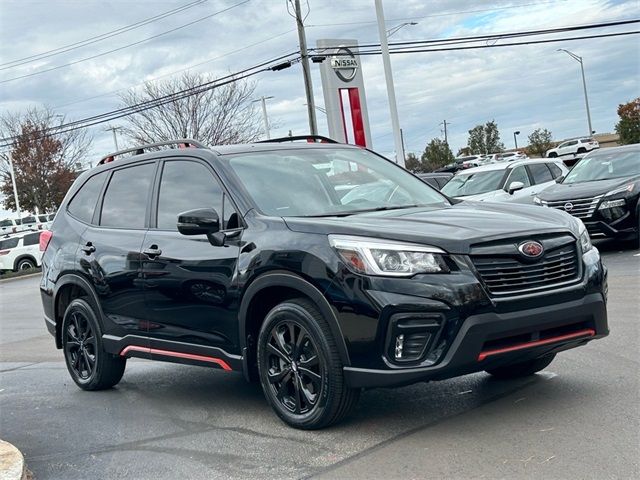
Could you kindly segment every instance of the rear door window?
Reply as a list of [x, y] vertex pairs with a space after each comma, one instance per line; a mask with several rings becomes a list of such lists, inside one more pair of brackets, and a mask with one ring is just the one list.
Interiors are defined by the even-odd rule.
[[103, 172], [88, 179], [72, 199], [68, 206], [68, 212], [76, 218], [86, 223], [91, 223], [101, 190], [109, 172]]
[[547, 165], [550, 170], [551, 170], [553, 178], [555, 179], [563, 175], [561, 168], [559, 167], [554, 163], [548, 163]]
[[19, 240], [19, 238], [9, 238], [11, 239], [1, 240], [0, 243], [0, 250], [6, 250], [11, 249], [17, 247]]
[[100, 226], [136, 229], [143, 229], [146, 224], [146, 215], [149, 196], [155, 170], [155, 163], [149, 163], [125, 168], [114, 171], [104, 196], [101, 213]]
[[522, 182], [525, 188], [531, 186], [530, 181], [524, 166], [519, 166], [514, 168], [511, 173], [508, 180], [505, 184], [505, 187], [507, 190], [512, 182]]
[[554, 180], [553, 179], [551, 172], [547, 166], [543, 163], [539, 163], [537, 164], [532, 164], [528, 165], [529, 170], [531, 173], [535, 184], [539, 184], [547, 182]]

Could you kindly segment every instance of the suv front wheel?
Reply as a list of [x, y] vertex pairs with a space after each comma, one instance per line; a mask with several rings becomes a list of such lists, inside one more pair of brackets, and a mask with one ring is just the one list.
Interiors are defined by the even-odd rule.
[[348, 388], [344, 380], [342, 363], [330, 327], [315, 306], [306, 299], [294, 299], [283, 302], [272, 309], [266, 317], [259, 334], [257, 358], [260, 381], [267, 400], [278, 416], [286, 423], [293, 427], [303, 429], [319, 429], [340, 421], [352, 411], [358, 401], [360, 390]]
[[62, 344], [67, 368], [74, 382], [83, 390], [101, 390], [111, 388], [121, 380], [126, 366], [126, 358], [113, 355], [103, 350], [101, 336], [96, 314], [88, 302], [83, 299], [75, 299], [70, 303], [65, 312], [62, 325]]

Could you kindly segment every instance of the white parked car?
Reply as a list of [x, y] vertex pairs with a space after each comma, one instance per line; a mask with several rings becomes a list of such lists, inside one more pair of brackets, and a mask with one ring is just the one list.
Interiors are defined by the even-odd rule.
[[8, 234], [12, 234], [17, 232], [21, 229], [19, 224], [13, 219], [9, 218], [0, 221], [0, 236]]
[[451, 197], [467, 200], [486, 201], [509, 201], [521, 203], [533, 203], [534, 196], [545, 188], [555, 183], [556, 179], [565, 175], [569, 171], [560, 160], [539, 159], [535, 160], [528, 159], [509, 162], [499, 162], [458, 172], [441, 190], [445, 194]]
[[562, 143], [556, 147], [551, 149], [546, 152], [546, 157], [550, 158], [561, 157], [574, 156], [587, 153], [595, 149], [599, 148], [599, 144], [595, 139], [584, 137], [586, 138], [573, 139]]
[[498, 155], [498, 161], [510, 161], [521, 160], [529, 158], [527, 155], [521, 152], [515, 151], [517, 152], [508, 152], [502, 153]]
[[39, 247], [40, 232], [36, 231], [4, 236], [0, 237], [0, 271], [15, 271], [31, 269], [41, 266], [42, 253]]

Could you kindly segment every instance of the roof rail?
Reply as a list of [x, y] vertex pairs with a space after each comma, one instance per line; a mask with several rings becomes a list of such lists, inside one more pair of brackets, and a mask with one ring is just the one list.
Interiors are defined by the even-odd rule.
[[290, 136], [258, 141], [254, 143], [281, 143], [297, 141], [304, 140], [310, 143], [327, 143], [336, 144], [341, 143], [335, 140], [328, 137], [317, 135], [302, 135], [298, 136]]
[[157, 147], [166, 146], [178, 146], [178, 148], [208, 148], [204, 145], [196, 140], [184, 138], [186, 139], [180, 139], [143, 145], [127, 149], [116, 151], [118, 152], [111, 153], [102, 158], [98, 163], [98, 165], [109, 163], [115, 160], [117, 156], [132, 152], [136, 155], [146, 153], [146, 150]]

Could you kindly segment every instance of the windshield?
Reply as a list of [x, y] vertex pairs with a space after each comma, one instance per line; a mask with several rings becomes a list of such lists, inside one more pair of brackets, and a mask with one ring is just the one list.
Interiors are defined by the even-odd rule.
[[567, 175], [562, 184], [569, 184], [634, 176], [640, 174], [640, 148], [620, 152], [603, 150], [589, 155], [578, 162], [572, 170]]
[[415, 206], [442, 205], [448, 204], [447, 200], [435, 190], [403, 169], [366, 150], [350, 148], [330, 148], [283, 150], [251, 153], [229, 156], [229, 164], [259, 209], [267, 215], [282, 216], [321, 216], [344, 215], [367, 211]]
[[504, 175], [504, 170], [493, 170], [455, 175], [442, 189], [442, 192], [451, 197], [456, 197], [480, 194], [501, 189], [501, 182]]

